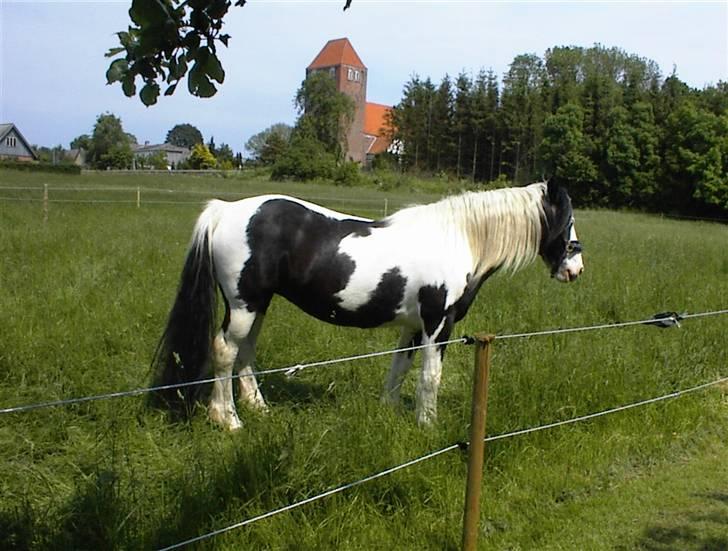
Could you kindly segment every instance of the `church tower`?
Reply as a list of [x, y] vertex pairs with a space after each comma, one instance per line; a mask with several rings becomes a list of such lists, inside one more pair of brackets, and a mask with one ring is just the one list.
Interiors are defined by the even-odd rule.
[[351, 44], [346, 37], [328, 41], [327, 43], [306, 69], [306, 76], [315, 71], [328, 71], [335, 80], [338, 91], [346, 94], [354, 100], [355, 109], [352, 123], [347, 136], [347, 150], [346, 159], [361, 163], [366, 160], [366, 153], [364, 129], [366, 106], [367, 69], [364, 65]]

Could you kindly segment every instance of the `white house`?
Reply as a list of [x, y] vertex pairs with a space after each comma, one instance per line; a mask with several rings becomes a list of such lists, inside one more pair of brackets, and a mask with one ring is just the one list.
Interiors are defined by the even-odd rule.
[[21, 161], [34, 161], [39, 159], [27, 141], [13, 123], [0, 124], [0, 159], [11, 159]]

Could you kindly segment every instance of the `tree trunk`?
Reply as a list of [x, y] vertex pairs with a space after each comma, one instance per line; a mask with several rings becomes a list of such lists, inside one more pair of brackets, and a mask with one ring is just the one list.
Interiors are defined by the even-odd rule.
[[460, 179], [461, 159], [461, 152], [462, 134], [458, 134], [458, 142], [457, 163], [456, 173], [458, 181]]
[[472, 163], [472, 176], [471, 178], [472, 182], [475, 182], [477, 161], [478, 139], [478, 138], [477, 134], [474, 138], [474, 147]]
[[493, 182], [493, 173], [495, 154], [494, 155], [495, 141], [495, 137], [496, 136], [492, 135], [491, 140], [491, 150], [490, 165], [490, 169], [489, 180]]

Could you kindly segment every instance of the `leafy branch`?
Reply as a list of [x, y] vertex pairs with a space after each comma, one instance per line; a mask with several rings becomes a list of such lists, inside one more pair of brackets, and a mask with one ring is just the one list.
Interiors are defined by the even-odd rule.
[[[139, 91], [139, 98], [145, 106], [156, 104], [162, 88], [166, 86], [163, 94], [171, 97], [182, 79], [187, 76], [188, 92], [195, 96], [205, 98], [213, 96], [218, 91], [215, 83], [223, 84], [225, 72], [217, 55], [218, 42], [227, 47], [231, 35], [222, 33], [224, 19], [232, 4], [231, 0], [133, 0], [129, 13], [133, 26], [129, 26], [128, 30], [116, 33], [121, 46], [111, 48], [105, 55], [113, 60], [106, 71], [107, 84], [119, 82], [125, 95], [130, 98], [137, 94], [137, 79], [141, 79], [143, 85]], [[248, 0], [235, 0], [235, 7], [243, 7]], [[351, 0], [346, 0], [344, 10], [350, 6]]]

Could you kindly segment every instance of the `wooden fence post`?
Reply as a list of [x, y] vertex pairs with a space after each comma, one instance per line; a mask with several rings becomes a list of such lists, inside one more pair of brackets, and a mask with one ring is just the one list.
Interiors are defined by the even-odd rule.
[[140, 208], [141, 198], [140, 188], [138, 185], [136, 193], [136, 204], [137, 208]]
[[48, 218], [48, 184], [44, 184], [43, 201], [43, 222], [47, 224]]
[[488, 392], [488, 382], [491, 354], [491, 344], [495, 337], [491, 335], [475, 335], [475, 342], [476, 347], [469, 449], [468, 470], [465, 503], [462, 546], [463, 551], [475, 551], [479, 532], [481, 486], [483, 470]]

